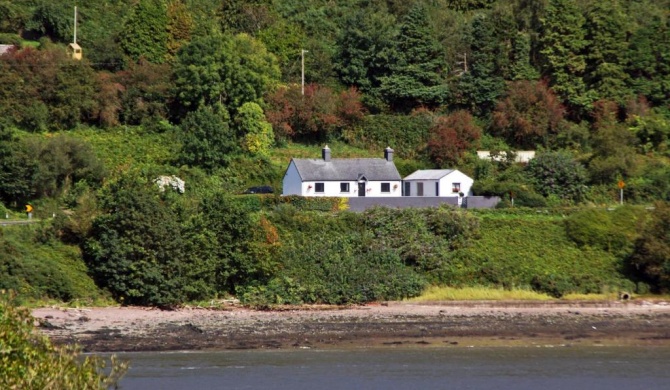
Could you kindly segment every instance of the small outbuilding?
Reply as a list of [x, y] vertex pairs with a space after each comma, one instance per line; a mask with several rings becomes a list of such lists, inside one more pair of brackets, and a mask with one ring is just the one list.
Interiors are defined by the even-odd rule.
[[82, 50], [80, 46], [76, 43], [70, 43], [67, 50], [72, 59], [77, 60], [82, 60], [83, 56]]
[[454, 197], [472, 196], [472, 187], [474, 180], [463, 173], [455, 169], [436, 169], [432, 170], [418, 170], [403, 179], [403, 196]]

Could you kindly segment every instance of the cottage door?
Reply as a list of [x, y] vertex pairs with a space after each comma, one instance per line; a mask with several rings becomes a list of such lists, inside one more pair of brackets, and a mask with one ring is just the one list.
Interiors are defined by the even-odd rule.
[[359, 197], [363, 196], [362, 197], [366, 196], [366, 182], [363, 181], [358, 183], [358, 195]]

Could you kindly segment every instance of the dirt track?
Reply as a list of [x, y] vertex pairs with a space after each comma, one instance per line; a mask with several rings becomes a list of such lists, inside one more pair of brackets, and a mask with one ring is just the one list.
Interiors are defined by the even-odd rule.
[[58, 343], [78, 343], [87, 351], [149, 351], [219, 349], [358, 347], [409, 344], [433, 346], [506, 345], [551, 344], [556, 345], [593, 344], [616, 345], [670, 345], [670, 302], [617, 301], [604, 303], [480, 302], [440, 302], [419, 304], [400, 302], [350, 307], [311, 306], [270, 311], [257, 311], [236, 307], [220, 310], [189, 308], [172, 311], [132, 307], [122, 307], [75, 309], [51, 308], [34, 309], [33, 314], [40, 322], [42, 331]]

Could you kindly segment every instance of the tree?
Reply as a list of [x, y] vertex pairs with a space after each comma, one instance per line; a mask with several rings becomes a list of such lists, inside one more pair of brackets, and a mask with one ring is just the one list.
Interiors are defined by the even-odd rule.
[[522, 148], [529, 148], [533, 149], [538, 145], [548, 146], [548, 136], [557, 133], [564, 114], [564, 109], [551, 89], [543, 82], [518, 81], [507, 84], [509, 89], [506, 97], [498, 102], [492, 116], [491, 128], [493, 133], [506, 139], [509, 144]]
[[594, 105], [593, 118], [592, 155], [588, 163], [588, 167], [592, 181], [603, 184], [608, 183], [615, 183], [622, 178], [633, 176], [637, 165], [635, 148], [637, 143], [635, 136], [626, 126], [618, 121], [618, 104], [611, 101], [596, 101]]
[[641, 94], [647, 97], [651, 103], [659, 106], [670, 103], [670, 18], [663, 18], [658, 14], [654, 14], [637, 29], [633, 32], [630, 42], [628, 56], [627, 73], [629, 74], [628, 83], [634, 94]]
[[221, 104], [234, 112], [246, 102], [260, 103], [263, 95], [275, 87], [281, 77], [276, 58], [258, 41], [246, 34], [233, 35], [213, 35], [194, 39], [180, 51], [174, 68], [177, 102], [188, 110], [194, 110], [203, 105]]
[[33, 184], [33, 177], [37, 168], [37, 164], [27, 151], [24, 144], [20, 142], [9, 127], [5, 124], [0, 123], [0, 184], [0, 201], [8, 204], [30, 199], [35, 192]]
[[655, 291], [666, 293], [670, 290], [670, 203], [666, 202], [656, 202], [654, 211], [651, 215], [651, 219], [636, 241], [634, 251], [630, 258], [630, 263], [635, 274], [645, 282], [649, 283]]
[[143, 59], [136, 63], [129, 64], [126, 70], [116, 73], [114, 78], [120, 85], [120, 92], [121, 106], [119, 114], [122, 123], [130, 125], [139, 125], [151, 121], [166, 119], [168, 115], [168, 108], [174, 97], [173, 85], [171, 85], [172, 69], [168, 64], [154, 64]]
[[132, 173], [128, 173], [106, 186], [101, 194], [100, 203], [102, 214], [94, 220], [91, 236], [85, 243], [83, 249], [84, 257], [92, 274], [98, 285], [109, 290], [116, 299], [126, 304], [148, 305], [164, 307], [169, 307], [192, 297], [202, 298], [202, 291], [193, 292], [189, 298], [188, 257], [184, 252], [184, 242], [178, 217], [171, 207], [170, 199], [163, 196], [156, 185]]
[[403, 19], [400, 28], [399, 35], [395, 37], [396, 45], [385, 54], [390, 65], [389, 74], [380, 78], [380, 90], [382, 95], [392, 108], [398, 111], [407, 112], [420, 106], [435, 107], [445, 102], [448, 95], [448, 89], [443, 74], [447, 69], [442, 48], [436, 38], [429, 21], [426, 8], [417, 2]]
[[94, 151], [89, 144], [77, 138], [64, 134], [60, 134], [45, 141], [36, 142], [29, 145], [29, 149], [36, 159], [37, 165], [33, 178], [36, 193], [41, 196], [53, 196], [67, 193], [78, 181], [83, 180], [90, 184], [100, 183], [104, 177], [104, 168], [102, 164], [97, 158]]
[[242, 141], [242, 145], [245, 150], [253, 155], [266, 155], [274, 141], [274, 135], [271, 124], [267, 121], [261, 107], [257, 103], [248, 102], [241, 106], [234, 120], [238, 136]]
[[380, 110], [380, 91], [381, 79], [389, 70], [389, 62], [386, 56], [393, 46], [393, 38], [396, 33], [394, 29], [395, 18], [386, 12], [383, 6], [379, 8], [367, 3], [367, 7], [355, 8], [345, 17], [344, 24], [337, 39], [338, 54], [335, 58], [334, 66], [342, 82], [346, 85], [355, 87], [365, 94], [366, 104]]
[[26, 23], [26, 29], [49, 37], [54, 40], [62, 42], [70, 42], [73, 38], [73, 29], [71, 9], [65, 6], [56, 2], [42, 2], [35, 9], [31, 20]]
[[170, 62], [174, 59], [180, 47], [187, 43], [191, 36], [192, 31], [194, 27], [194, 21], [185, 4], [180, 0], [172, 0], [168, 3], [167, 10], [167, 41], [166, 45], [167, 49], [167, 57]]
[[168, 19], [167, 12], [168, 8], [165, 0], [139, 0], [131, 9], [124, 23], [120, 38], [121, 46], [126, 53], [133, 61], [137, 61], [141, 58], [145, 58], [147, 61], [158, 64], [165, 62], [168, 51]]
[[37, 132], [49, 129], [70, 129], [81, 123], [95, 119], [96, 108], [96, 80], [94, 71], [86, 61], [77, 61], [70, 59], [62, 48], [48, 46], [39, 50], [29, 48], [4, 54], [0, 59], [1, 78], [7, 83], [0, 93], [0, 111], [22, 128]]
[[498, 56], [499, 43], [496, 36], [495, 25], [486, 15], [478, 15], [473, 19], [471, 31], [467, 38], [471, 51], [469, 71], [464, 74], [457, 80], [458, 90], [456, 102], [461, 106], [476, 114], [484, 115], [489, 114], [500, 95], [504, 90], [505, 85], [500, 71], [497, 67], [499, 61], [496, 57]]
[[276, 136], [280, 138], [287, 138], [310, 140], [325, 140], [336, 132], [345, 128], [350, 128], [362, 118], [363, 112], [360, 100], [360, 95], [354, 90], [343, 91], [338, 97], [333, 91], [326, 87], [314, 84], [310, 84], [305, 87], [305, 94], [302, 95], [300, 86], [281, 88], [266, 97], [268, 108], [266, 112], [268, 120], [272, 125]]
[[586, 86], [583, 79], [586, 68], [586, 59], [583, 53], [588, 44], [584, 27], [585, 19], [577, 5], [575, 0], [550, 0], [546, 10], [545, 17], [541, 19], [542, 31], [540, 37], [540, 47], [542, 74], [549, 79], [551, 88], [565, 101], [578, 108], [587, 107], [593, 99], [586, 95]]
[[593, 89], [597, 99], [605, 99], [623, 103], [630, 94], [627, 88], [627, 75], [624, 68], [627, 62], [628, 44], [627, 39], [630, 23], [618, 0], [596, 0], [591, 2], [586, 14], [584, 28], [586, 32], [585, 38], [589, 43], [586, 49], [586, 54], [585, 82], [588, 89]]
[[110, 364], [107, 369], [106, 359], [94, 355], [82, 356], [80, 348], [70, 345], [56, 346], [44, 335], [35, 329], [35, 320], [30, 314], [28, 309], [17, 307], [12, 295], [2, 291], [0, 295], [0, 345], [2, 352], [0, 368], [0, 387], [7, 389], [106, 389], [115, 387], [128, 369], [128, 363], [119, 361], [114, 355], [110, 359]]
[[440, 166], [444, 166], [448, 164], [456, 164], [468, 149], [472, 147], [481, 136], [481, 129], [475, 124], [471, 114], [463, 110], [459, 110], [447, 116], [441, 116], [436, 119], [434, 124], [430, 130], [430, 139], [427, 146], [429, 155], [434, 162]]
[[238, 144], [236, 134], [230, 127], [227, 120], [227, 113], [207, 106], [203, 106], [187, 115], [179, 127], [182, 147], [179, 157], [179, 163], [188, 165], [201, 167], [209, 172], [226, 165], [231, 156], [238, 150]]
[[530, 177], [537, 192], [545, 196], [554, 195], [562, 199], [572, 201], [579, 201], [583, 196], [586, 190], [587, 174], [586, 169], [567, 152], [559, 151], [554, 152], [548, 152], [540, 154], [530, 161], [527, 166], [526, 171]]

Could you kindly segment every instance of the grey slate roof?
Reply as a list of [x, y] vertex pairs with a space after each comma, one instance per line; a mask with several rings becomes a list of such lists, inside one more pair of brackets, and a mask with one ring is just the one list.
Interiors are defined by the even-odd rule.
[[401, 177], [394, 163], [381, 158], [353, 158], [351, 159], [332, 159], [327, 162], [322, 159], [293, 159], [294, 162], [300, 176], [303, 181], [357, 181], [361, 174], [369, 181], [400, 181]]
[[441, 170], [434, 169], [432, 170], [418, 170], [403, 179], [406, 180], [438, 180], [455, 171], [451, 169], [447, 169]]

